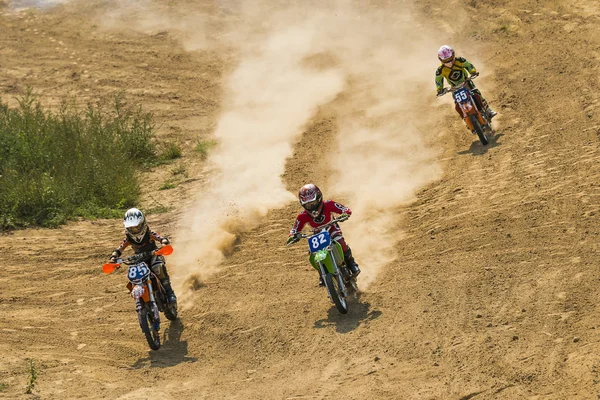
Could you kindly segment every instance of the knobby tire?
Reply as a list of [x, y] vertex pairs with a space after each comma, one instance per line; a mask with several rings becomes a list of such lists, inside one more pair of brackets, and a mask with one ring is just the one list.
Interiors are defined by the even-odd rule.
[[333, 274], [327, 273], [324, 278], [327, 287], [332, 300], [340, 313], [344, 314], [348, 313], [348, 307], [346, 299], [342, 297], [341, 290], [339, 287], [339, 283], [337, 279]]
[[482, 127], [479, 122], [477, 113], [469, 116], [470, 119], [477, 135], [480, 141], [484, 146], [488, 144], [490, 142], [489, 141]]
[[160, 336], [158, 332], [154, 327], [154, 316], [152, 310], [149, 310], [147, 306], [144, 306], [140, 311], [140, 320], [141, 328], [145, 336], [149, 346], [153, 350], [158, 350], [160, 347]]

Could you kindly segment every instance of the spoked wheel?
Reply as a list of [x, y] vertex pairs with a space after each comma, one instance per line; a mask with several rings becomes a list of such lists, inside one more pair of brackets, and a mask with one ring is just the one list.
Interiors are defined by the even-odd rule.
[[331, 298], [339, 312], [342, 314], [346, 314], [348, 311], [348, 306], [345, 298], [344, 298], [342, 289], [338, 280], [333, 274], [327, 273], [324, 278], [325, 284], [327, 288]]
[[476, 133], [480, 141], [484, 146], [488, 144], [489, 142], [488, 138], [483, 128], [479, 122], [477, 114], [474, 114], [470, 116], [469, 117]]
[[153, 350], [158, 350], [160, 347], [160, 336], [155, 324], [154, 313], [145, 305], [140, 311], [140, 322], [141, 328], [144, 333], [150, 348]]

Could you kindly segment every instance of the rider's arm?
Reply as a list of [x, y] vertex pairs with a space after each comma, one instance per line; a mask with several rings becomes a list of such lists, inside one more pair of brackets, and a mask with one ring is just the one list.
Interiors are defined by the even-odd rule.
[[307, 221], [303, 218], [302, 219], [303, 214], [302, 213], [298, 215], [296, 220], [290, 232], [289, 236], [294, 236], [300, 232], [301, 232], [305, 225]]
[[435, 83], [436, 85], [436, 90], [438, 93], [443, 90], [444, 86], [442, 71], [443, 66], [440, 66], [436, 71]]
[[156, 232], [151, 232], [150, 237], [151, 235], [151, 239], [153, 239], [163, 244], [169, 244], [169, 240], [167, 237], [163, 237], [159, 234]]
[[470, 76], [478, 72], [477, 71], [474, 65], [464, 58], [462, 57], [457, 57], [457, 61], [463, 65], [464, 69], [466, 69]]
[[347, 207], [343, 204], [337, 203], [334, 201], [329, 200], [325, 202], [325, 212], [329, 211], [330, 212], [337, 214], [345, 214], [352, 215], [352, 210]]
[[126, 247], [127, 248], [130, 244], [129, 240], [125, 237], [117, 249], [114, 250], [113, 254], [117, 253], [119, 257], [120, 256]]

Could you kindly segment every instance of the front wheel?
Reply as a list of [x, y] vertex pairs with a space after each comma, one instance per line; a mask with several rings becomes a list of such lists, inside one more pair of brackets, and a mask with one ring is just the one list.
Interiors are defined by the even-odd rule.
[[474, 114], [469, 116], [471, 122], [478, 137], [483, 146], [488, 145], [489, 141], [482, 127], [479, 122], [478, 115]]
[[346, 300], [343, 295], [343, 291], [337, 278], [333, 274], [327, 273], [324, 278], [325, 284], [330, 295], [331, 299], [340, 313], [344, 314], [348, 313], [348, 306]]
[[160, 336], [155, 324], [154, 313], [146, 305], [139, 312], [139, 319], [141, 328], [145, 336], [150, 348], [153, 350], [158, 350], [160, 347]]

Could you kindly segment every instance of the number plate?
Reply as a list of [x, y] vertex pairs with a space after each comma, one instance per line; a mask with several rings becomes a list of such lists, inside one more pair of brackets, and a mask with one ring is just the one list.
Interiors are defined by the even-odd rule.
[[462, 103], [463, 103], [469, 100], [468, 90], [464, 87], [453, 93], [453, 95], [455, 102]]
[[327, 232], [322, 232], [308, 238], [309, 247], [311, 252], [316, 252], [328, 246], [331, 242], [330, 234]]
[[143, 262], [138, 264], [129, 266], [128, 275], [129, 280], [135, 283], [140, 281], [144, 279], [150, 272], [150, 270], [146, 264], [146, 263]]

